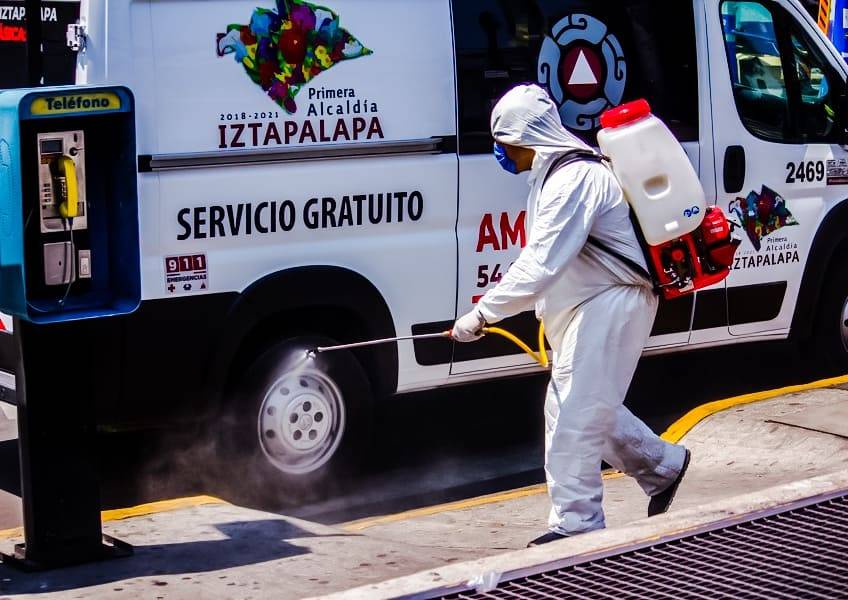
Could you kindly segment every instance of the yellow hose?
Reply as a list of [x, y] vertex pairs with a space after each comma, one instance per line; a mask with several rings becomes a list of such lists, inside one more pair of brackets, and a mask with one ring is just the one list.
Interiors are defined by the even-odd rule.
[[496, 327], [484, 327], [482, 331], [487, 334], [491, 333], [502, 336], [515, 344], [544, 368], [548, 368], [550, 364], [545, 343], [544, 325], [540, 322], [538, 334], [538, 344], [539, 348], [538, 352], [533, 351], [525, 342], [510, 332], [504, 329]]

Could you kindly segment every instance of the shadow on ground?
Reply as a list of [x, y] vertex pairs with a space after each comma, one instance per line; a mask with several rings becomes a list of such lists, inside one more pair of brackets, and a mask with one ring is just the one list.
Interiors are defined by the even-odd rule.
[[[192, 574], [215, 571], [268, 562], [308, 553], [310, 551], [286, 540], [317, 537], [282, 519], [262, 520], [226, 523], [215, 526], [226, 537], [222, 539], [143, 546], [136, 546], [134, 556], [109, 561], [107, 570], [103, 562], [45, 572], [25, 573], [0, 565], [0, 591], [5, 595], [73, 590], [116, 582], [115, 592], [127, 591], [144, 597], [167, 596], [167, 582], [154, 579], [137, 582], [126, 581], [136, 578], [184, 574], [183, 581], [192, 581]], [[145, 591], [142, 586], [153, 588]]]

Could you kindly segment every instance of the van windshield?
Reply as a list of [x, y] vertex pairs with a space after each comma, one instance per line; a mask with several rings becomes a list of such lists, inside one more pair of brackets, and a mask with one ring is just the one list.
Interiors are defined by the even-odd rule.
[[[66, 46], [66, 30], [68, 25], [78, 22], [80, 12], [80, 0], [43, 0], [41, 4], [42, 8], [43, 66], [43, 85], [65, 85], [75, 83], [76, 53]], [[0, 89], [24, 87], [28, 85], [27, 76], [26, 42], [27, 38], [25, 1], [21, 0], [0, 0], [0, 81]]]

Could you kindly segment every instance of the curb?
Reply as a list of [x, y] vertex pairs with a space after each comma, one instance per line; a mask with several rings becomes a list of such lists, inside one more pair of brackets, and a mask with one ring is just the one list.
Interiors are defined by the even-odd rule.
[[[197, 496], [158, 501], [126, 508], [106, 510], [101, 512], [101, 522], [106, 522], [122, 520], [134, 517], [146, 516], [205, 505], [225, 505], [230, 503], [215, 497], [202, 495]], [[0, 539], [7, 539], [23, 537], [24, 533], [23, 526], [0, 531]]]

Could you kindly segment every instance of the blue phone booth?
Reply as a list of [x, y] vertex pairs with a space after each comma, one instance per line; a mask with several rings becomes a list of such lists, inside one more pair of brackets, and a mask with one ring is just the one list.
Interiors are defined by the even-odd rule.
[[0, 290], [0, 310], [35, 323], [48, 323], [125, 314], [136, 310], [140, 300], [139, 241], [133, 94], [124, 87], [60, 87], [0, 91]]
[[101, 533], [96, 407], [117, 393], [117, 383], [106, 364], [121, 348], [122, 316], [135, 311], [141, 299], [134, 99], [128, 88], [71, 86], [0, 90], [0, 311], [14, 315], [19, 360], [15, 371], [25, 539], [3, 563], [28, 569], [56, 567], [131, 553], [130, 547]]

